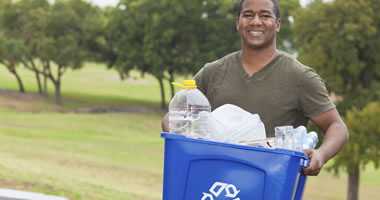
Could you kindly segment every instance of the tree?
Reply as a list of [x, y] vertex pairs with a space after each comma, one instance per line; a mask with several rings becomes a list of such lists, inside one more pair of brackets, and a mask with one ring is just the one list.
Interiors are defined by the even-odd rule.
[[[346, 119], [351, 119], [349, 110], [356, 108], [360, 110], [364, 108], [369, 102], [375, 101], [379, 101], [380, 97], [380, 59], [377, 53], [380, 49], [380, 17], [375, 13], [380, 9], [380, 5], [377, 0], [338, 0], [328, 3], [324, 3], [321, 1], [315, 1], [306, 8], [298, 11], [295, 20], [295, 24], [296, 40], [299, 52], [300, 58], [303, 62], [315, 68], [327, 82], [328, 89], [344, 99], [338, 103], [338, 108], [346, 117]], [[370, 161], [377, 162], [378, 157], [356, 156], [352, 156], [353, 150], [356, 153], [366, 149], [370, 141], [366, 139], [354, 139], [357, 138], [371, 138], [370, 132], [365, 130], [367, 121], [363, 121], [361, 125], [363, 132], [358, 127], [354, 130], [348, 129], [354, 134], [346, 146], [347, 150], [337, 154], [336, 161], [332, 167], [337, 172], [345, 168], [348, 174], [348, 194], [347, 199], [352, 200], [357, 200], [360, 175], [358, 171], [359, 168]], [[348, 125], [353, 124], [354, 122], [348, 120]], [[364, 148], [359, 151], [358, 148]]]
[[35, 61], [37, 55], [36, 54], [40, 45], [43, 41], [44, 37], [41, 37], [45, 22], [47, 18], [46, 11], [49, 7], [47, 0], [24, 0], [15, 2], [9, 1], [4, 5], [1, 17], [2, 30], [5, 41], [10, 42], [15, 40], [20, 48], [16, 48], [23, 51], [14, 52], [14, 49], [8, 53], [13, 52], [17, 54], [12, 57], [17, 58], [17, 62], [22, 64], [35, 73], [39, 93], [42, 94], [41, 75], [37, 69], [38, 67]]
[[22, 44], [22, 42], [14, 38], [10, 38], [7, 31], [6, 31], [4, 17], [6, 15], [7, 11], [11, 4], [11, 0], [5, 0], [0, 2], [0, 58], [0, 64], [4, 65], [7, 69], [16, 79], [19, 87], [19, 91], [22, 93], [25, 93], [25, 88], [21, 78], [18, 72], [17, 71], [17, 67], [20, 61], [20, 60], [19, 56], [23, 53], [20, 53], [24, 50]]
[[49, 15], [44, 37], [44, 45], [40, 47], [38, 58], [41, 62], [45, 70], [40, 72], [44, 74], [53, 84], [55, 89], [55, 97], [57, 105], [62, 103], [61, 94], [61, 85], [62, 77], [67, 70], [68, 69], [78, 69], [82, 67], [83, 63], [89, 56], [89, 44], [94, 38], [92, 32], [98, 30], [93, 27], [97, 26], [96, 20], [100, 12], [88, 2], [72, 0], [65, 1], [56, 1], [52, 6]]
[[[107, 39], [110, 52], [107, 57], [109, 66], [116, 69], [120, 73], [127, 75], [133, 69], [137, 69], [143, 73], [148, 73], [154, 76], [159, 83], [161, 96], [161, 108], [166, 108], [164, 84], [163, 81], [165, 77], [165, 66], [164, 62], [165, 56], [161, 56], [160, 52], [166, 49], [170, 49], [165, 44], [166, 38], [171, 34], [170, 30], [165, 30], [166, 28], [159, 26], [163, 24], [160, 12], [163, 10], [163, 5], [161, 1], [122, 1], [118, 7], [112, 13], [108, 24], [109, 30], [107, 34], [107, 38], [112, 38], [115, 40]], [[158, 35], [162, 36], [161, 39]], [[164, 36], [162, 34], [164, 30]]]
[[[327, 4], [316, 1], [297, 15], [295, 31], [297, 32], [297, 43], [299, 46], [299, 53], [301, 60], [315, 68], [327, 81], [329, 88], [335, 92], [341, 95], [354, 97], [364, 89], [368, 89], [375, 85], [380, 79], [380, 59], [376, 53], [380, 48], [379, 17], [375, 15], [375, 8], [380, 6], [374, 1], [361, 0], [357, 1], [350, 0], [346, 1], [338, 0]], [[361, 9], [360, 13], [356, 12]]]
[[380, 118], [378, 117], [380, 114], [380, 101], [370, 103], [361, 110], [354, 108], [346, 113], [345, 120], [350, 131], [350, 136], [351, 144], [347, 145], [336, 159], [331, 167], [337, 174], [341, 168], [345, 170], [349, 173], [348, 182], [349, 182], [347, 190], [348, 200], [354, 200], [358, 199], [360, 178], [360, 170], [365, 168], [369, 163], [373, 163], [376, 169], [380, 167]]
[[[231, 17], [229, 19], [229, 13], [224, 2], [206, 0], [182, 1], [173, 1], [163, 0], [150, 10], [153, 14], [154, 18], [149, 23], [149, 29], [153, 30], [146, 33], [145, 47], [149, 53], [148, 58], [151, 63], [159, 61], [160, 71], [165, 70], [169, 76], [162, 77], [168, 81], [171, 88], [171, 95], [174, 96], [174, 89], [171, 83], [175, 81], [175, 75], [182, 75], [193, 74], [200, 69], [205, 62], [216, 59], [223, 54], [223, 50], [232, 51], [233, 45], [224, 42], [234, 34]], [[235, 44], [236, 40], [232, 40], [231, 44]], [[162, 10], [167, 10], [170, 12], [162, 12]]]
[[[19, 63], [22, 63], [24, 67], [34, 72], [37, 80], [38, 89], [40, 93], [47, 92], [47, 80], [50, 80], [54, 87], [55, 99], [57, 104], [62, 104], [61, 90], [62, 78], [67, 69], [79, 69], [85, 60], [97, 60], [91, 58], [95, 53], [100, 35], [101, 21], [99, 20], [100, 10], [85, 1], [65, 0], [58, 0], [51, 4], [46, 0], [21, 0], [19, 1], [8, 1], [7, 7], [3, 9], [1, 20], [2, 30], [4, 38], [7, 42], [3, 46], [7, 44], [7, 47], [18, 47], [12, 50], [18, 50], [13, 58]], [[42, 87], [41, 75], [44, 79], [44, 87]], [[10, 45], [10, 41], [17, 45]], [[13, 51], [7, 51], [8, 54]]]
[[[110, 49], [108, 56], [108, 63], [120, 72], [127, 74], [131, 69], [137, 69], [144, 73], [148, 73], [154, 76], [158, 81], [160, 86], [161, 100], [161, 107], [165, 109], [166, 105], [165, 99], [164, 80], [168, 80], [171, 84], [175, 80], [175, 74], [192, 74], [196, 71], [207, 61], [217, 58], [215, 53], [234, 45], [227, 44], [222, 36], [228, 33], [234, 33], [232, 23], [227, 26], [221, 23], [229, 14], [224, 12], [220, 2], [212, 1], [173, 1], [165, 0], [157, 1], [147, 0], [133, 1], [129, 0], [120, 2], [119, 8], [114, 10], [109, 22], [109, 27], [108, 38], [114, 38], [114, 40], [107, 39]], [[209, 44], [216, 44], [214, 41], [218, 41], [220, 47], [216, 48]], [[170, 83], [171, 88], [171, 94], [174, 95], [174, 90]], [[232, 17], [228, 17], [229, 22], [233, 22]], [[220, 31], [227, 29], [231, 31]], [[220, 36], [217, 40], [215, 36]], [[217, 56], [221, 56], [220, 52]], [[218, 20], [219, 23], [214, 23]]]
[[17, 66], [20, 64], [20, 60], [19, 56], [22, 55], [23, 49], [23, 47], [20, 41], [12, 39], [7, 39], [0, 35], [0, 64], [3, 64], [12, 75], [16, 78], [19, 88], [19, 92], [24, 93], [25, 93], [25, 88], [21, 78], [17, 70]]

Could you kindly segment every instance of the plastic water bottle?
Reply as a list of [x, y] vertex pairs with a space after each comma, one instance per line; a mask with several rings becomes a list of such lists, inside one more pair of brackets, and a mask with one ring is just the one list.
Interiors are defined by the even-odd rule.
[[182, 84], [174, 83], [173, 84], [181, 87], [183, 89], [177, 92], [169, 104], [169, 131], [173, 133], [181, 134], [197, 138], [201, 137], [205, 137], [208, 133], [208, 118], [211, 111], [211, 107], [209, 102], [202, 92], [198, 90], [196, 84], [194, 80], [184, 80]]
[[278, 126], [280, 127], [275, 127], [275, 146], [276, 148], [280, 148], [302, 152], [305, 149], [314, 149], [316, 146], [318, 142], [318, 133], [314, 132], [307, 133], [307, 131], [306, 127], [302, 126], [296, 127], [298, 128], [294, 128], [291, 126]]
[[307, 130], [305, 126], [300, 126], [294, 129], [293, 128], [294, 145], [293, 150], [302, 152], [303, 150], [303, 144], [304, 144], [307, 133]]
[[279, 127], [275, 127], [275, 146], [278, 148], [283, 148], [288, 149], [292, 148], [289, 146], [293, 145], [293, 141], [291, 135], [292, 137], [291, 131], [293, 130], [293, 126], [277, 126]]
[[318, 134], [315, 132], [311, 132], [307, 134], [306, 135], [304, 139], [303, 145], [303, 149], [314, 149], [316, 146], [318, 142]]

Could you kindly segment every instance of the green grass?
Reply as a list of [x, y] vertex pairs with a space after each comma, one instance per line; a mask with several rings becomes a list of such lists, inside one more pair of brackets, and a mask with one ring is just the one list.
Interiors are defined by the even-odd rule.
[[[161, 200], [163, 155], [162, 148], [162, 141], [159, 136], [162, 112], [154, 112], [159, 106], [160, 101], [157, 81], [148, 75], [143, 79], [131, 79], [121, 82], [115, 72], [94, 64], [88, 66], [78, 71], [70, 71], [64, 76], [62, 92], [65, 99], [64, 112], [58, 112], [51, 99], [36, 98], [21, 100], [15, 97], [0, 96], [0, 187], [27, 190], [65, 196], [73, 200]], [[346, 187], [346, 175], [336, 177], [323, 170], [319, 177], [309, 177], [304, 197], [305, 200], [338, 200], [345, 199]], [[370, 166], [362, 174], [360, 193], [361, 199], [380, 199], [378, 191], [380, 184], [380, 171]], [[112, 113], [99, 114], [71, 112], [85, 107], [107, 107], [140, 108], [153, 108], [140, 112]], [[16, 90], [17, 86], [12, 76], [0, 66], [0, 89]], [[36, 91], [33, 74], [27, 71], [21, 70], [28, 91]], [[132, 76], [139, 76], [135, 72]]]
[[[79, 199], [131, 199], [156, 200], [161, 199], [162, 177], [162, 142], [159, 136], [160, 128], [159, 122], [163, 113], [159, 112], [151, 112], [159, 108], [160, 97], [157, 82], [154, 78], [147, 76], [143, 79], [130, 78], [122, 82], [114, 71], [107, 70], [102, 66], [91, 64], [80, 71], [69, 71], [64, 77], [62, 90], [65, 101], [63, 109], [64, 113], [51, 111], [57, 110], [52, 99], [41, 99], [31, 98], [30, 102], [24, 100], [19, 102], [17, 98], [0, 96], [0, 103], [13, 106], [0, 107], [0, 187], [21, 189], [65, 196], [75, 200]], [[90, 107], [104, 107], [124, 108], [143, 107], [154, 108], [144, 112], [111, 114], [73, 113], [72, 110]], [[5, 69], [0, 66], [0, 89], [17, 90], [17, 85], [13, 78]], [[33, 74], [25, 70], [20, 70], [28, 92], [36, 93]], [[132, 77], [138, 77], [137, 73], [132, 73]], [[25, 108], [23, 112], [19, 112], [21, 106]]]
[[151, 114], [105, 114], [93, 115], [89, 114], [17, 113], [3, 111], [0, 116], [0, 155], [1, 159], [0, 170], [0, 178], [7, 180], [14, 180], [21, 183], [21, 188], [25, 183], [34, 186], [30, 189], [50, 193], [63, 191], [65, 196], [75, 199], [128, 199], [134, 196], [144, 199], [160, 199], [162, 159], [162, 143], [159, 137], [159, 115]]

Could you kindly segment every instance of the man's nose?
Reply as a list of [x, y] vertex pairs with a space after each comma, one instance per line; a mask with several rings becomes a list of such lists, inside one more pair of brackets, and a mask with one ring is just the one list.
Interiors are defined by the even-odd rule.
[[259, 15], [257, 14], [255, 15], [254, 16], [252, 20], [251, 18], [250, 24], [255, 25], [261, 25], [262, 24], [262, 20], [261, 20]]

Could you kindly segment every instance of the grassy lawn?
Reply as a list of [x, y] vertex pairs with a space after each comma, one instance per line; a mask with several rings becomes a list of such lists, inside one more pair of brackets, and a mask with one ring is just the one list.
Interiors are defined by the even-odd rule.
[[[38, 190], [49, 193], [58, 193], [73, 199], [137, 199], [145, 199], [149, 200], [160, 199], [162, 158], [161, 141], [159, 137], [158, 115], [140, 114], [65, 114], [43, 113], [36, 114], [28, 113], [2, 112], [0, 116], [0, 156], [1, 160], [0, 169], [0, 177], [8, 182], [12, 182], [16, 188], [23, 189], [26, 185], [27, 189]], [[6, 183], [3, 187], [7, 187]]]
[[[73, 200], [161, 200], [162, 180], [162, 141], [159, 136], [162, 112], [156, 112], [160, 101], [157, 81], [148, 76], [143, 79], [131, 78], [121, 83], [117, 74], [94, 64], [88, 66], [78, 71], [68, 71], [64, 78], [62, 91], [66, 101], [63, 108], [55, 106], [51, 100], [33, 96], [20, 98], [7, 94], [0, 94], [0, 188], [9, 188], [40, 192], [65, 196]], [[304, 199], [309, 200], [341, 200], [345, 198], [346, 188], [346, 175], [336, 177], [324, 170], [319, 177], [309, 177], [306, 189]], [[378, 191], [380, 187], [380, 171], [370, 166], [362, 174], [360, 193], [361, 199], [380, 199]], [[100, 114], [85, 112], [76, 112], [85, 108], [102, 106], [124, 108], [130, 112]], [[16, 90], [17, 86], [13, 78], [0, 65], [0, 89]], [[22, 71], [28, 91], [36, 91], [33, 75], [26, 71]]]

